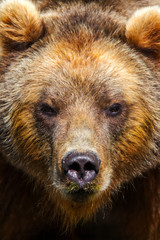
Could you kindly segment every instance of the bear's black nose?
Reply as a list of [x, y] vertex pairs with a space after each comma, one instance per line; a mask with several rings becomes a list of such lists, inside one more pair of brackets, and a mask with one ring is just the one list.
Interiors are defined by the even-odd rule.
[[70, 180], [78, 184], [81, 188], [85, 186], [87, 184], [94, 180], [99, 171], [101, 161], [100, 160], [95, 153], [92, 152], [80, 153], [73, 151], [75, 152], [71, 152], [65, 156], [62, 160], [62, 168], [64, 173], [67, 177]]

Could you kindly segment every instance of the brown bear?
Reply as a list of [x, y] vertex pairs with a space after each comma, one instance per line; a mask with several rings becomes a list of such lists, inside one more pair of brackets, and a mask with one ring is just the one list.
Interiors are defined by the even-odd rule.
[[[97, 238], [93, 234], [92, 239], [155, 240], [160, 239], [160, 172], [159, 168], [160, 158], [160, 59], [160, 1], [117, 0], [113, 1], [53, 1], [2, 0], [0, 7], [0, 210], [0, 240], [62, 239], [62, 232], [67, 231], [71, 232], [68, 239], [83, 239], [89, 230], [93, 233], [97, 232]], [[99, 212], [97, 223], [93, 223], [84, 234], [82, 230], [77, 231], [77, 235], [71, 236], [75, 228], [81, 224], [86, 224]]]

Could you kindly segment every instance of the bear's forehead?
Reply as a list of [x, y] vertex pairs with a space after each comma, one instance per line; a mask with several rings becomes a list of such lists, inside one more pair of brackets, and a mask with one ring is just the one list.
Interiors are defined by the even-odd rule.
[[[47, 45], [46, 41], [43, 47], [39, 49], [39, 52], [35, 54], [31, 53], [32, 58], [28, 57], [28, 63], [26, 64], [26, 58], [19, 63], [23, 69], [23, 75], [24, 87], [28, 93], [27, 88], [31, 89], [32, 85], [35, 91], [41, 92], [42, 97], [52, 98], [60, 102], [68, 101], [72, 98], [73, 100], [82, 97], [83, 99], [87, 96], [96, 98], [99, 101], [103, 99], [105, 103], [109, 99], [118, 98], [123, 98], [123, 92], [125, 92], [125, 86], [129, 87], [129, 83], [132, 89], [136, 89], [136, 85], [133, 81], [138, 81], [138, 75], [135, 70], [135, 63], [131, 56], [125, 56], [127, 49], [118, 42], [117, 43], [109, 41], [96, 41], [88, 44], [79, 49], [70, 42], [63, 40], [55, 42], [53, 38], [49, 40]], [[32, 99], [38, 95], [34, 92], [33, 95], [30, 90], [30, 95]], [[128, 61], [129, 57], [132, 59]]]
[[134, 56], [129, 52], [130, 50], [124, 45], [123, 45], [118, 41], [116, 42], [108, 40], [101, 40], [93, 42], [89, 42], [82, 44], [80, 48], [75, 43], [69, 42], [64, 39], [60, 41], [55, 42], [54, 39], [46, 44], [44, 48], [40, 49], [40, 54], [37, 54], [31, 63], [37, 68], [37, 74], [44, 73], [40, 75], [45, 78], [43, 82], [52, 82], [52, 80], [58, 84], [62, 84], [64, 81], [67, 87], [67, 82], [77, 85], [84, 86], [87, 81], [87, 85], [105, 85], [116, 84], [124, 82], [125, 83], [131, 78], [137, 78], [138, 72], [137, 67], [137, 63]]

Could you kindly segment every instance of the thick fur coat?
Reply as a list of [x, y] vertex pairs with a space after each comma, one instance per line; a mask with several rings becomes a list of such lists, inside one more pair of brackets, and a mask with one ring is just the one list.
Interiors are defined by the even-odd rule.
[[[61, 1], [51, 1], [3, 0], [0, 6], [0, 209], [0, 240], [19, 240], [42, 239], [42, 232], [45, 239], [55, 239], [59, 239], [62, 234], [57, 232], [64, 231], [73, 233], [79, 224], [85, 224], [99, 212], [98, 223], [94, 225], [99, 231], [98, 240], [103, 226], [105, 230], [101, 239], [146, 240], [160, 240], [160, 175], [159, 171], [160, 155], [160, 78], [159, 74], [160, 42], [160, 1]], [[77, 235], [73, 235], [73, 240], [78, 239]]]

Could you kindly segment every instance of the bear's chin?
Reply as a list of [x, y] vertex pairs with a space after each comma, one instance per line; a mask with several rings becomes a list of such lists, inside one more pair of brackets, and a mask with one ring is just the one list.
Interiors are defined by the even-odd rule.
[[97, 194], [93, 191], [87, 191], [82, 188], [80, 189], [79, 190], [72, 193], [68, 193], [66, 196], [69, 200], [75, 202], [80, 203], [82, 204], [87, 202], [94, 198], [94, 196]]

